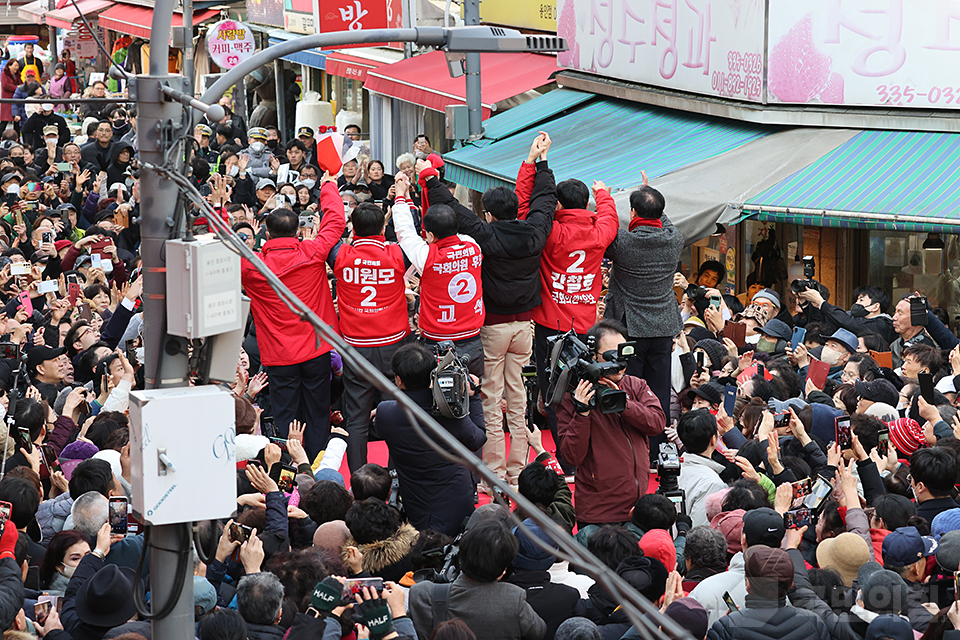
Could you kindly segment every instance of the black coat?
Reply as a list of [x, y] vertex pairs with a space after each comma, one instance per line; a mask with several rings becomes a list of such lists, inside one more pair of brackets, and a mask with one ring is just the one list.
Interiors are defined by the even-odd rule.
[[787, 606], [784, 599], [777, 601], [766, 600], [748, 593], [745, 607], [719, 619], [708, 631], [707, 640], [744, 639], [749, 640], [831, 640], [831, 635], [823, 621], [812, 612]]
[[499, 315], [511, 315], [530, 311], [541, 303], [541, 285], [540, 274], [541, 254], [551, 231], [557, 201], [554, 175], [544, 162], [539, 162], [530, 201], [530, 211], [525, 220], [496, 220], [487, 224], [470, 210], [459, 204], [447, 188], [435, 177], [427, 181], [429, 204], [446, 204], [454, 208], [460, 225], [460, 233], [471, 236], [481, 248], [483, 253], [482, 273], [483, 297], [487, 312]]
[[[24, 591], [21, 570], [13, 558], [5, 558], [0, 561], [0, 624], [5, 629], [10, 628], [19, 611], [24, 605]], [[26, 535], [24, 532], [19, 535]]]
[[58, 133], [59, 137], [57, 146], [61, 147], [70, 142], [71, 138], [70, 131], [63, 116], [59, 115], [55, 112], [46, 115], [41, 111], [37, 111], [35, 114], [29, 117], [23, 126], [21, 132], [24, 142], [30, 145], [34, 150], [45, 149], [43, 130], [44, 126], [53, 125], [58, 126]]
[[[396, 401], [386, 401], [379, 403], [373, 429], [387, 444], [391, 459], [397, 470], [399, 482], [399, 493], [409, 522], [420, 531], [427, 528], [453, 536], [459, 532], [465, 520], [474, 510], [474, 482], [469, 470], [440, 456], [421, 439]], [[438, 417], [436, 421], [472, 452], [480, 449], [486, 440], [481, 401], [477, 395], [470, 401], [470, 415], [460, 420]], [[432, 396], [430, 390], [407, 391], [408, 396], [421, 407], [430, 412], [432, 405]]]
[[573, 615], [574, 609], [580, 599], [579, 591], [571, 586], [551, 582], [549, 570], [541, 571], [515, 571], [507, 581], [523, 588], [526, 592], [526, 599], [536, 613], [543, 619], [548, 627], [542, 640], [553, 640], [558, 626]]
[[286, 632], [286, 630], [276, 625], [258, 625], [247, 622], [248, 635], [247, 636], [248, 640], [282, 640]]
[[112, 162], [113, 158], [112, 152], [114, 144], [111, 142], [106, 148], [102, 147], [96, 139], [92, 139], [81, 147], [81, 165], [92, 164], [97, 168], [97, 172], [102, 171], [106, 171]]

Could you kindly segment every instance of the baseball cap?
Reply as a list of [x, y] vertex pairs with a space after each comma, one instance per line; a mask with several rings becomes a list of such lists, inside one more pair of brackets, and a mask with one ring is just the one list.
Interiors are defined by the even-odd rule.
[[677, 563], [677, 556], [674, 541], [668, 532], [662, 529], [652, 529], [644, 534], [639, 541], [639, 546], [645, 556], [659, 560], [669, 571], [675, 570]]
[[960, 570], [960, 531], [950, 531], [941, 536], [936, 553], [936, 558], [939, 565], [946, 570], [951, 572]]
[[893, 406], [896, 406], [899, 400], [899, 394], [895, 386], [887, 380], [880, 379], [876, 379], [871, 381], [857, 381], [855, 384], [855, 391], [859, 397], [874, 402], [879, 402]]
[[256, 190], [264, 189], [265, 188], [270, 187], [276, 190], [276, 183], [272, 179], [268, 178], [261, 178], [257, 183]]
[[674, 620], [678, 625], [687, 630], [696, 638], [704, 638], [708, 630], [709, 617], [703, 605], [693, 598], [685, 597], [673, 601], [664, 611], [664, 615]]
[[201, 609], [203, 615], [215, 608], [217, 601], [217, 595], [216, 590], [206, 578], [201, 576], [194, 576], [194, 601], [195, 607]]
[[303, 136], [313, 138], [314, 136], [314, 131], [311, 127], [303, 126], [298, 129], [297, 134], [298, 138]]
[[878, 616], [868, 625], [865, 636], [865, 640], [913, 640], [914, 636], [912, 625], [909, 621], [898, 615], [887, 614]]
[[248, 130], [248, 137], [258, 139], [267, 140], [267, 132], [265, 128], [259, 127], [253, 127]]
[[59, 128], [55, 125], [47, 125], [43, 127], [42, 132], [44, 136], [52, 134], [59, 135]]
[[13, 181], [20, 183], [21, 180], [19, 175], [11, 172], [11, 173], [4, 174], [0, 183], [5, 184], [8, 182]]
[[827, 337], [827, 340], [835, 340], [841, 344], [851, 353], [856, 353], [859, 346], [859, 342], [857, 337], [853, 333], [848, 330], [843, 328], [839, 328], [831, 335]]
[[762, 327], [758, 327], [755, 331], [780, 340], [790, 340], [792, 336], [792, 331], [788, 325], [782, 321], [775, 318], [769, 321]]
[[903, 579], [895, 572], [884, 569], [878, 569], [869, 575], [861, 585], [861, 598], [864, 608], [875, 613], [883, 614], [888, 613], [897, 614], [907, 605], [908, 589]]
[[748, 547], [756, 545], [765, 545], [771, 547], [779, 547], [785, 533], [784, 517], [769, 507], [762, 507], [747, 511], [743, 517], [743, 531]]
[[793, 584], [794, 574], [794, 565], [789, 555], [782, 549], [761, 545], [750, 545], [745, 554], [744, 576], [751, 580], [751, 592], [757, 592], [770, 598], [773, 594], [781, 595]]
[[933, 537], [921, 536], [917, 528], [912, 526], [898, 528], [885, 537], [882, 544], [882, 555], [885, 566], [894, 566], [901, 567], [910, 565], [928, 556], [932, 555], [937, 551], [938, 543]]
[[691, 391], [691, 393], [706, 400], [712, 405], [716, 405], [722, 402], [724, 390], [717, 384], [712, 381], [704, 385], [702, 385], [696, 389]]
[[27, 367], [28, 371], [33, 372], [37, 366], [46, 361], [57, 358], [65, 352], [64, 347], [56, 348], [43, 345], [39, 345], [30, 349], [27, 355]]

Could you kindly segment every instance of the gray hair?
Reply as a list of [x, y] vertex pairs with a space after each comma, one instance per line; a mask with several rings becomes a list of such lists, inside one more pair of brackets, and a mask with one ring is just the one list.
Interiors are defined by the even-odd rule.
[[408, 162], [412, 165], [416, 166], [416, 160], [415, 156], [411, 153], [404, 153], [397, 157], [396, 162], [397, 168], [400, 169], [403, 164]]
[[686, 536], [686, 544], [684, 548], [684, 558], [690, 561], [691, 566], [696, 566], [712, 568], [725, 566], [727, 558], [727, 541], [721, 532], [709, 526], [703, 525], [690, 529]]
[[73, 523], [73, 529], [83, 535], [94, 545], [100, 528], [109, 520], [109, 500], [97, 491], [88, 491], [75, 500], [71, 508], [71, 516]]
[[341, 198], [350, 197], [353, 201], [355, 206], [360, 203], [354, 191], [350, 190], [345, 190], [340, 192]]
[[284, 587], [277, 576], [268, 572], [261, 572], [245, 576], [240, 580], [236, 594], [238, 610], [248, 624], [271, 625], [275, 623], [280, 612], [284, 595]]

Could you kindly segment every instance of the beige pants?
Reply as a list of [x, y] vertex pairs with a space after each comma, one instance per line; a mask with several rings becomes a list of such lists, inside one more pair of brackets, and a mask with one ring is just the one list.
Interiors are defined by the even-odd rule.
[[[513, 483], [528, 460], [528, 432], [525, 422], [526, 394], [522, 377], [522, 367], [530, 362], [533, 336], [532, 325], [528, 320], [481, 327], [480, 335], [484, 351], [485, 374], [482, 385], [482, 401], [487, 434], [487, 440], [483, 450], [483, 459], [492, 470]], [[509, 458], [506, 453], [501, 397], [506, 398], [506, 416], [511, 438]]]

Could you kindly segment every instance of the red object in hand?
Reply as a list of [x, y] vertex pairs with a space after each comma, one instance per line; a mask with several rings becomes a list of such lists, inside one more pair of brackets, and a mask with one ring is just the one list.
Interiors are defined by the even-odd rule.
[[8, 520], [4, 525], [2, 536], [0, 536], [0, 559], [7, 557], [15, 558], [14, 550], [18, 540], [19, 534], [15, 524]]

